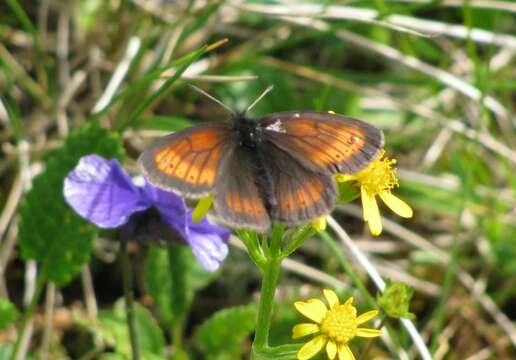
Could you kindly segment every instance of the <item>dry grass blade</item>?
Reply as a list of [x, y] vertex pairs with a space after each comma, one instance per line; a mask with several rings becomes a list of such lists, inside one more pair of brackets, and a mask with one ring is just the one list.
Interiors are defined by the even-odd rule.
[[[373, 52], [411, 68], [437, 80], [447, 85], [475, 101], [479, 101], [483, 98], [485, 106], [497, 115], [499, 121], [508, 122], [509, 118], [508, 112], [500, 102], [491, 96], [483, 96], [482, 92], [477, 88], [448, 72], [428, 64], [415, 57], [404, 55], [401, 51], [383, 44], [378, 43], [360, 35], [344, 30], [337, 30], [336, 35], [347, 42], [351, 43]], [[306, 18], [301, 18], [283, 17], [284, 20], [300, 25], [305, 26], [322, 31], [326, 31], [330, 29], [329, 25], [323, 21]], [[511, 121], [516, 125], [516, 120]]]
[[494, 45], [511, 49], [516, 49], [516, 37], [508, 34], [499, 34], [476, 28], [469, 29], [462, 25], [458, 25], [422, 19], [414, 17], [394, 14], [385, 17], [378, 20], [381, 14], [378, 10], [345, 6], [333, 5], [303, 4], [275, 5], [245, 4], [241, 5], [237, 5], [239, 9], [263, 14], [271, 16], [286, 16], [290, 17], [334, 19], [372, 23], [398, 31], [407, 33], [418, 36], [427, 37], [441, 35], [463, 39], [471, 38], [475, 42]]

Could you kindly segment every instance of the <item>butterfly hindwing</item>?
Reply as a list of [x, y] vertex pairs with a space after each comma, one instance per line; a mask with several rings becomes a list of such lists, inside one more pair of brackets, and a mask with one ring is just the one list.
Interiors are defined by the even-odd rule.
[[216, 212], [225, 222], [234, 227], [254, 229], [264, 233], [270, 226], [270, 219], [264, 203], [264, 196], [258, 187], [256, 181], [256, 174], [252, 157], [245, 148], [239, 147], [235, 147], [233, 151], [224, 162], [221, 171], [224, 171], [224, 177], [217, 182], [214, 193], [214, 205]]
[[354, 173], [362, 169], [377, 156], [384, 143], [383, 133], [375, 127], [362, 121], [330, 113], [314, 112], [283, 112], [269, 115], [259, 120], [265, 138], [311, 168], [316, 171], [326, 169], [333, 173]]
[[231, 148], [234, 144], [234, 133], [228, 124], [207, 124], [177, 132], [164, 137], [155, 144], [146, 149], [140, 158], [139, 163], [144, 173], [153, 185], [168, 190], [175, 191], [190, 197], [202, 197], [212, 191], [220, 171], [220, 165], [226, 156], [231, 152]]
[[273, 144], [269, 144], [260, 150], [267, 161], [264, 162], [264, 171], [267, 177], [269, 191], [268, 196], [271, 218], [288, 225], [294, 225], [315, 219], [328, 213], [333, 208], [337, 193], [336, 186], [331, 173], [327, 171], [316, 172], [306, 167], [290, 155]]

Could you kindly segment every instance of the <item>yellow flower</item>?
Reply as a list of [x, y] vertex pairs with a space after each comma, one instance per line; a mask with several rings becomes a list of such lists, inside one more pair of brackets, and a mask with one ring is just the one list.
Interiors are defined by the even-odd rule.
[[326, 228], [326, 218], [323, 216], [320, 217], [316, 219], [311, 221], [312, 226], [318, 231], [320, 232], [325, 230]]
[[308, 342], [301, 348], [297, 354], [297, 360], [306, 360], [311, 358], [321, 351], [325, 347], [328, 358], [331, 360], [335, 359], [338, 353], [338, 360], [354, 360], [355, 358], [348, 344], [355, 336], [369, 338], [376, 337], [382, 334], [381, 330], [362, 328], [357, 327], [370, 320], [378, 314], [377, 310], [369, 311], [357, 317], [357, 309], [352, 305], [353, 299], [351, 296], [344, 304], [340, 304], [336, 294], [332, 290], [326, 289], [323, 292], [329, 305], [329, 309], [320, 299], [310, 299], [306, 302], [298, 301], [294, 305], [299, 312], [316, 323], [304, 323], [294, 326], [291, 336], [295, 339], [312, 334], [318, 334], [313, 339]]
[[384, 157], [385, 152], [382, 148], [380, 155], [364, 169], [357, 173], [352, 175], [344, 174], [336, 174], [335, 178], [337, 182], [354, 181], [360, 186], [364, 221], [368, 222], [369, 228], [373, 235], [378, 236], [382, 231], [382, 225], [378, 205], [376, 201], [377, 194], [387, 206], [394, 212], [400, 216], [406, 218], [412, 217], [413, 212], [409, 205], [391, 193], [392, 190], [399, 185], [396, 175], [396, 170], [393, 166], [397, 160]]

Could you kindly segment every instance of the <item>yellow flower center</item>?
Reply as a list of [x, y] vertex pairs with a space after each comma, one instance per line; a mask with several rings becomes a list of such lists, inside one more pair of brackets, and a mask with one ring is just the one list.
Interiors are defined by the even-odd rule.
[[359, 185], [362, 187], [370, 194], [374, 196], [383, 192], [389, 192], [399, 184], [396, 175], [396, 169], [392, 166], [397, 163], [395, 159], [384, 158], [385, 151], [383, 149], [378, 157], [369, 165], [358, 173], [351, 176], [359, 183]]
[[347, 343], [356, 336], [356, 330], [358, 325], [356, 321], [356, 310], [352, 305], [342, 304], [337, 304], [332, 309], [327, 312], [320, 325], [320, 331], [330, 339], [337, 343], [341, 343], [345, 344]]

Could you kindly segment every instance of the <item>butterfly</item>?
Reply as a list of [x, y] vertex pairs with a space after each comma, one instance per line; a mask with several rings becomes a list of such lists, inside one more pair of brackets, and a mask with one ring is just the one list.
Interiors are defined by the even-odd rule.
[[146, 149], [139, 159], [140, 167], [150, 183], [163, 189], [176, 192], [185, 197], [200, 198], [212, 193], [215, 211], [222, 220], [232, 227], [253, 229], [262, 232], [269, 230], [272, 220], [293, 226], [327, 215], [333, 208], [338, 193], [333, 175], [337, 173], [351, 174], [359, 171], [376, 158], [384, 143], [384, 138], [381, 130], [363, 121], [331, 113], [308, 111], [271, 113], [258, 119], [249, 118], [243, 113], [233, 113], [230, 122], [207, 123], [167, 135]]

